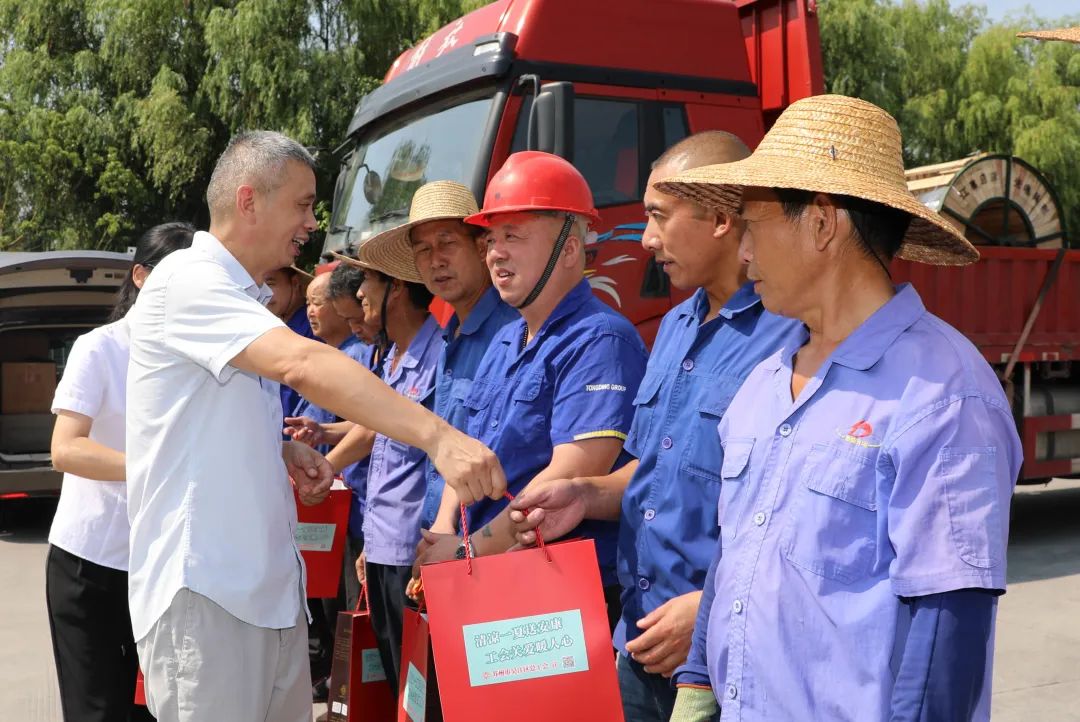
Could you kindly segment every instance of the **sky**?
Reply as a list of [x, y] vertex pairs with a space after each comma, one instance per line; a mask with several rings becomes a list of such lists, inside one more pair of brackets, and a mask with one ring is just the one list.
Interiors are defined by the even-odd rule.
[[1026, 6], [1031, 6], [1039, 16], [1049, 19], [1053, 19], [1067, 15], [1075, 15], [1080, 14], [1080, 0], [950, 0], [955, 5], [967, 3], [986, 6], [989, 17], [992, 21], [1001, 20], [1008, 12], [1021, 10]]

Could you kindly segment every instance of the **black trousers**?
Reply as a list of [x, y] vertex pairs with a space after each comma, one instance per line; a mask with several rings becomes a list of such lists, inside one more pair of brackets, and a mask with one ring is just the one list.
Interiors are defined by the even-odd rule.
[[405, 589], [411, 577], [411, 567], [385, 565], [368, 562], [366, 566], [369, 600], [368, 600], [372, 623], [384, 669], [395, 695], [398, 691], [402, 634], [403, 612], [406, 600]]
[[140, 722], [154, 719], [145, 707], [134, 704], [138, 658], [132, 631], [127, 594], [127, 573], [90, 562], [54, 546], [50, 546], [46, 566], [46, 598], [64, 722]]

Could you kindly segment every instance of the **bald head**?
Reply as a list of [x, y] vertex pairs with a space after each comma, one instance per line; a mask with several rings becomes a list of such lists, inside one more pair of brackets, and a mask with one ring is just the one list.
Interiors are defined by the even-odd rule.
[[736, 161], [747, 157], [752, 153], [743, 141], [733, 134], [718, 130], [709, 130], [690, 135], [667, 149], [651, 166], [654, 170], [659, 168], [676, 173], [700, 167]]
[[332, 275], [326, 272], [315, 277], [308, 285], [306, 294], [309, 304], [313, 298], [319, 302], [323, 302], [327, 299]]

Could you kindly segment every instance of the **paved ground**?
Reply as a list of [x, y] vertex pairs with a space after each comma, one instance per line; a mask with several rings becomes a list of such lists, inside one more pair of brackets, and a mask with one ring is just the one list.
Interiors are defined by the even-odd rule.
[[[1061, 721], [1080, 720], [1080, 610], [1080, 482], [1056, 482], [1048, 487], [1021, 488], [1014, 502], [1013, 530], [1009, 553], [1009, 591], [1000, 605], [995, 670], [993, 716], [995, 722]], [[38, 502], [0, 502], [0, 676], [0, 720], [18, 722], [60, 722], [60, 717], [44, 599], [45, 540], [54, 503]]]

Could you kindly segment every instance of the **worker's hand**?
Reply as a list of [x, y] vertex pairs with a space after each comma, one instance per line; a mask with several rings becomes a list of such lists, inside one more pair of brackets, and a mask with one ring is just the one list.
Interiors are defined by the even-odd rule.
[[686, 661], [690, 650], [693, 632], [702, 592], [693, 592], [671, 599], [638, 621], [637, 625], [643, 632], [640, 636], [626, 644], [626, 650], [635, 661], [644, 666], [646, 672], [670, 678], [676, 668]]
[[333, 483], [334, 471], [329, 462], [319, 453], [306, 445], [293, 441], [287, 441], [282, 444], [282, 455], [289, 475], [297, 491], [301, 502], [306, 505], [315, 505], [324, 500], [328, 494]]
[[422, 538], [416, 549], [416, 558], [412, 572], [413, 578], [419, 578], [421, 565], [456, 559], [457, 550], [462, 542], [462, 538], [454, 534], [442, 534], [423, 529], [421, 529]]
[[362, 586], [366, 581], [366, 551], [363, 551], [358, 557], [355, 563], [355, 568], [358, 581]]
[[506, 479], [501, 464], [493, 452], [482, 443], [447, 425], [444, 432], [437, 439], [433, 453], [429, 453], [429, 457], [448, 485], [453, 489], [461, 503], [469, 504], [484, 498], [502, 499], [506, 490]]
[[557, 479], [537, 484], [516, 497], [510, 504], [510, 519], [513, 524], [516, 541], [523, 546], [530, 546], [536, 543], [536, 528], [539, 527], [545, 541], [553, 541], [565, 535], [578, 526], [585, 519], [586, 505], [582, 486], [574, 479]]
[[317, 446], [323, 443], [325, 434], [321, 425], [310, 417], [302, 416], [298, 417], [286, 417], [284, 421], [285, 425], [283, 433], [298, 442], [313, 446]]

